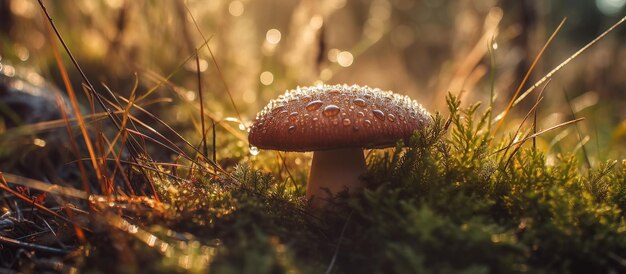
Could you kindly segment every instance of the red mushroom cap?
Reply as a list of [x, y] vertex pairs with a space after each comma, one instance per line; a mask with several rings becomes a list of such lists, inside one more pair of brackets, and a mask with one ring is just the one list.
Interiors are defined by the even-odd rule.
[[295, 89], [289, 91], [272, 101], [259, 113], [250, 129], [249, 136], [250, 144], [262, 149], [269, 149], [285, 151], [309, 151], [356, 147], [369, 148], [393, 146], [398, 140], [410, 138], [414, 131], [423, 129], [432, 120], [430, 115], [420, 104], [406, 96], [365, 86], [351, 85], [323, 85]]

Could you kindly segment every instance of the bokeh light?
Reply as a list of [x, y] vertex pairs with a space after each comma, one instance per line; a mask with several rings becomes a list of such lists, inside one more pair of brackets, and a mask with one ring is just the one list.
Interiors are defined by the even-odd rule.
[[268, 43], [273, 44], [277, 44], [280, 42], [281, 38], [281, 33], [279, 30], [275, 29], [271, 29], [267, 31], [266, 35], [266, 39]]
[[264, 85], [270, 85], [273, 83], [274, 79], [274, 77], [272, 73], [268, 71], [265, 71], [261, 73], [259, 79], [260, 77], [260, 82]]
[[232, 1], [229, 5], [228, 10], [231, 15], [236, 17], [241, 16], [244, 12], [244, 5], [241, 1], [235, 0], [237, 1]]
[[608, 15], [615, 15], [619, 13], [624, 7], [626, 4], [626, 0], [596, 0], [596, 5], [597, 7], [603, 14]]
[[350, 52], [346, 51], [341, 51], [337, 56], [337, 62], [340, 66], [344, 67], [348, 67], [352, 65], [354, 58], [352, 54]]

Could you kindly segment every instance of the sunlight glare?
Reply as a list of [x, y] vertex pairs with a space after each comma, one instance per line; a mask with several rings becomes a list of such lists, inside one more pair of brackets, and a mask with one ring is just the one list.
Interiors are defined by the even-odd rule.
[[185, 93], [185, 99], [186, 99], [191, 102], [192, 101], [194, 101], [196, 97], [196, 93], [197, 92], [193, 91], [190, 90]]
[[46, 145], [46, 141], [42, 139], [38, 138], [36, 138], [33, 140], [33, 144], [36, 146], [41, 147], [45, 147]]

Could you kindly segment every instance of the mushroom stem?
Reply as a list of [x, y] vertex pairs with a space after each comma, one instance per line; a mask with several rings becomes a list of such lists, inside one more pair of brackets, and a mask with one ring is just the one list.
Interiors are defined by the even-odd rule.
[[314, 152], [313, 158], [308, 180], [306, 196], [312, 203], [314, 207], [320, 206], [328, 196], [328, 191], [333, 195], [338, 193], [347, 189], [350, 194], [359, 190], [363, 187], [363, 183], [358, 177], [366, 172], [366, 168], [364, 155], [362, 149], [358, 148], [349, 148], [347, 149], [342, 149], [319, 151]]

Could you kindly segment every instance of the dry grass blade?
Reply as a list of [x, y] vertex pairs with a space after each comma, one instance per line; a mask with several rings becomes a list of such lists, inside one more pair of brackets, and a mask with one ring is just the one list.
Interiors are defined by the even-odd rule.
[[[206, 114], [211, 120], [216, 122], [216, 124], [220, 126], [226, 130], [234, 136], [240, 140], [247, 142], [247, 135], [244, 134], [239, 130], [233, 127], [226, 123], [221, 123], [219, 118], [217, 114], [213, 113], [208, 110], [205, 110]], [[170, 82], [162, 76], [155, 72], [147, 70], [146, 73], [146, 77], [151, 80], [157, 83], [163, 84], [167, 84], [172, 90], [178, 94], [180, 98], [185, 98], [183, 91], [181, 88]], [[190, 104], [189, 107], [196, 109], [199, 107], [195, 104]]]
[[[180, 177], [169, 173], [158, 168], [157, 166], [163, 166], [167, 165], [167, 164], [155, 162], [151, 162], [150, 165], [147, 165], [139, 163], [132, 161], [119, 160], [120, 162], [121, 163], [134, 166], [148, 170], [156, 173], [159, 175], [164, 175], [173, 179], [180, 182], [189, 182], [189, 180]], [[78, 159], [78, 161], [86, 161], [89, 159], [84, 158], [82, 159]], [[202, 170], [206, 172], [210, 174], [211, 174], [211, 171], [207, 169]], [[115, 161], [115, 159], [106, 159], [104, 160], [111, 161]], [[180, 166], [178, 165], [168, 165], [171, 166]]]
[[538, 86], [551, 77], [555, 73], [568, 63], [570, 62], [587, 49], [596, 43], [620, 25], [626, 21], [626, 17], [623, 18], [604, 32], [571, 56], [556, 67], [539, 81], [522, 94], [515, 102], [514, 105], [516, 105]]
[[512, 146], [520, 144], [522, 144], [526, 141], [533, 138], [537, 137], [541, 135], [559, 128], [562, 127], [566, 126], [570, 124], [579, 122], [585, 120], [585, 118], [581, 118], [573, 120], [572, 120], [565, 122], [559, 124], [543, 130], [528, 136], [505, 147], [497, 150], [492, 153], [491, 155], [493, 155], [508, 149]]
[[[110, 114], [110, 110], [106, 106], [102, 100], [100, 95], [96, 91], [91, 83], [72, 54], [67, 45], [60, 34], [47, 10], [46, 6], [43, 4], [43, 0], [38, 0], [39, 5], [45, 16], [49, 24], [47, 24], [47, 33], [50, 40], [54, 55], [58, 65], [62, 68], [62, 64], [58, 50], [52, 38], [52, 30], [54, 32], [70, 58], [74, 66], [77, 70], [81, 76], [88, 88], [88, 89], [97, 100], [100, 106], [107, 111], [109, 119], [117, 126], [119, 131], [119, 125], [117, 121], [114, 116]], [[66, 77], [67, 76], [67, 72], [65, 72]]]
[[[595, 44], [607, 35], [626, 21], [626, 16], [620, 20], [600, 35], [594, 39], [557, 66], [551, 71], [544, 76], [541, 80], [537, 81], [534, 85], [529, 88], [517, 98], [514, 102], [512, 106], [515, 106], [521, 102], [525, 98], [535, 89], [553, 76], [557, 72], [570, 62], [580, 55], [582, 53]], [[499, 117], [505, 114], [502, 113], [497, 116]]]
[[[161, 76], [154, 86], [147, 91], [141, 96], [136, 101], [142, 101], [155, 91], [160, 87], [169, 82], [169, 79], [175, 74], [183, 68], [186, 63], [197, 55], [199, 50], [203, 47], [208, 44], [212, 37], [208, 37], [210, 38], [204, 42], [204, 43], [195, 48], [195, 50], [193, 54], [189, 56], [174, 69], [170, 74], [165, 77]], [[139, 68], [146, 73], [152, 73], [157, 74], [151, 70]]]
[[[130, 182], [130, 180], [124, 171], [124, 168], [122, 167], [121, 160], [121, 153], [117, 153], [117, 154], [111, 152], [114, 150], [114, 146], [113, 142], [110, 142], [106, 136], [104, 136], [104, 140], [108, 146], [110, 151], [113, 156], [114, 162], [116, 166], [116, 168], [114, 172], [118, 170], [121, 177], [125, 184], [127, 189], [130, 193], [132, 195], [136, 195], [134, 190]], [[108, 153], [107, 153], [103, 155], [104, 159], [108, 159]], [[78, 161], [79, 164], [82, 161]]]
[[492, 41], [499, 31], [498, 27], [503, 17], [503, 13], [501, 9], [497, 8], [491, 8], [483, 21], [484, 32], [472, 48], [467, 54], [461, 55], [452, 62], [454, 72], [449, 76], [451, 80], [442, 82], [442, 83], [447, 83], [447, 86], [443, 88], [439, 88], [440, 92], [459, 92], [458, 95], [459, 99], [462, 99], [467, 89], [472, 87], [485, 73], [484, 67], [481, 67], [480, 64], [483, 58], [489, 51], [491, 44], [487, 47], [484, 46]]
[[[161, 145], [162, 145], [169, 150], [174, 152], [186, 159], [196, 164], [203, 166], [189, 156], [178, 146], [172, 141], [150, 126], [132, 115], [129, 114], [129, 118], [155, 135], [171, 146], [168, 146], [160, 142], [156, 142]], [[197, 147], [194, 146], [166, 123], [156, 116], [145, 109], [137, 105], [133, 105], [134, 108], [138, 110], [147, 115], [165, 127], [187, 145], [195, 151], [200, 154], [202, 154]], [[207, 158], [205, 160], [217, 170], [225, 172], [221, 167], [220, 168], [215, 159], [212, 160]], [[129, 101], [121, 96], [119, 98], [124, 101]]]
[[[82, 158], [81, 157], [77, 142], [74, 138], [74, 133], [72, 127], [68, 118], [66, 107], [59, 95], [57, 98], [57, 104], [63, 117], [63, 121], [65, 122], [69, 140], [70, 148], [76, 159]], [[84, 191], [90, 194], [90, 189], [87, 172], [85, 166], [81, 161], [77, 163], [81, 176], [81, 181]]]
[[[66, 69], [62, 62], [56, 43], [53, 43], [51, 26], [47, 24], [48, 36], [51, 41], [52, 50], [58, 67], [67, 91], [75, 116], [77, 120], [91, 160], [91, 163], [96, 173], [96, 176], [99, 181], [103, 179], [102, 170], [100, 170], [100, 166], [97, 161], [97, 157], [92, 143], [87, 130], [85, 122], [82, 116], [75, 92], [74, 91], [70, 82], [68, 74]], [[43, 6], [42, 2], [39, 3]]]
[[69, 223], [86, 230], [86, 228], [79, 224], [63, 216], [38, 203], [34, 200], [19, 193], [8, 187], [8, 183], [5, 176], [3, 172], [0, 172], [0, 189], [1, 189], [30, 204], [43, 211], [44, 212]]
[[[67, 126], [68, 122], [72, 127], [78, 125], [78, 119], [67, 117], [67, 123], [65, 119], [60, 119], [41, 122], [36, 123], [32, 124], [27, 124], [6, 130], [0, 136], [0, 141], [17, 139], [21, 136], [25, 136], [43, 132]], [[89, 114], [85, 114], [81, 115], [84, 122], [88, 124], [94, 122], [102, 120], [107, 118], [109, 114], [104, 112], [98, 112], [100, 113]], [[115, 114], [122, 114], [123, 112], [121, 109], [111, 113]]]
[[279, 163], [282, 163], [281, 166], [287, 172], [288, 178], [293, 184], [297, 193], [299, 190], [298, 184], [296, 184], [296, 182], [293, 177], [291, 171], [290, 172], [288, 165], [287, 167], [287, 162], [284, 156], [284, 155], [281, 154], [280, 151], [276, 151], [276, 153], [278, 160]]
[[[503, 154], [503, 157], [507, 155], [508, 149], [512, 144], [517, 137], [523, 125], [526, 121], [529, 118], [530, 114], [535, 114], [534, 117], [533, 130], [533, 134], [536, 133], [536, 115], [538, 106], [543, 99], [543, 94], [550, 82], [548, 82], [543, 88], [540, 93], [534, 105], [533, 106], [527, 113], [518, 127], [512, 138], [510, 142], [507, 146], [507, 148]], [[536, 138], [533, 138], [533, 143], [535, 139]]]
[[[575, 125], [575, 129], [576, 129], [580, 147], [581, 147], [587, 168], [591, 168], [591, 162], [584, 144], [584, 138], [581, 136], [583, 135], [578, 125]], [[573, 119], [576, 119], [576, 114], [574, 110], [570, 99], [566, 91], [564, 90], [563, 92], [567, 103], [570, 110], [571, 115]]]
[[[215, 66], [221, 81], [224, 85], [226, 91], [239, 120], [243, 121], [239, 110], [232, 96], [232, 94], [229, 88], [222, 71], [213, 53], [209, 44], [210, 36], [208, 40], [202, 32], [195, 18], [191, 12], [188, 8], [186, 4], [183, 4], [194, 24], [198, 32], [201, 36], [203, 38], [204, 44], [203, 44], [207, 49]], [[210, 119], [215, 120], [214, 117]], [[246, 124], [242, 123], [244, 126]], [[197, 52], [196, 55], [197, 58]], [[201, 111], [202, 113], [202, 108]]]
[[555, 38], [556, 34], [560, 31], [566, 20], [567, 19], [563, 19], [547, 41], [542, 48], [534, 60], [523, 79], [517, 89], [510, 101], [506, 109], [499, 115], [495, 119], [495, 121], [499, 121], [493, 132], [495, 136], [495, 134], [502, 125], [505, 117], [509, 112], [513, 106], [515, 101], [521, 90], [527, 81], [535, 67], [550, 43]]
[[[17, 185], [23, 186], [52, 194], [73, 198], [75, 198], [89, 201], [96, 204], [101, 203], [108, 204], [112, 202], [143, 203], [159, 210], [167, 207], [167, 205], [145, 196], [135, 196], [131, 197], [121, 196], [108, 196], [89, 194], [83, 191], [70, 187], [66, 187], [59, 185], [50, 184], [36, 180], [11, 174], [1, 173], [0, 181], [3, 178], [10, 182]], [[79, 209], [75, 207], [65, 207], [81, 214], [88, 214], [88, 212]], [[125, 162], [128, 164], [137, 164], [130, 162]], [[31, 200], [27, 198], [27, 202], [31, 203]], [[4, 186], [1, 182], [0, 186]], [[182, 180], [184, 179], [178, 178], [178, 179]]]
[[[104, 103], [103, 98], [96, 90], [89, 80], [72, 54], [69, 48], [60, 34], [47, 10], [46, 6], [43, 4], [42, 0], [37, 0], [41, 9], [46, 17], [48, 22], [47, 27], [49, 39], [52, 41], [52, 32], [53, 30], [77, 70], [84, 81], [85, 90], [89, 91], [93, 98], [98, 101], [99, 105], [106, 110], [107, 116], [119, 131], [123, 130], [118, 119], [113, 115], [111, 110]], [[103, 175], [105, 171], [98, 166], [93, 147], [88, 137], [86, 130], [81, 129], [81, 130], [86, 141], [94, 169], [96, 169], [96, 174], [99, 182], [103, 182]], [[61, 60], [56, 44], [51, 42], [56, 61], [61, 71], [68, 93], [71, 88], [70, 82]], [[129, 151], [133, 154], [133, 159], [137, 160], [138, 152], [134, 142], [129, 142]], [[79, 113], [78, 105], [74, 102], [76, 99], [75, 95], [70, 97], [75, 112]], [[144, 171], [140, 170], [142, 174], [150, 184], [154, 191], [154, 187], [147, 177]], [[79, 124], [82, 128], [84, 125], [80, 114], [76, 116], [79, 118]], [[155, 199], [158, 199], [155, 192]], [[109, 90], [107, 91], [111, 94], [113, 93]]]
[[[208, 158], [208, 149], [207, 145], [205, 124], [204, 111], [204, 104], [202, 88], [202, 76], [200, 66], [200, 60], [199, 53], [195, 52], [196, 70], [198, 91], [198, 96], [200, 109], [201, 131], [201, 136], [202, 154], [204, 158]], [[194, 16], [183, 1], [176, 1], [179, 14], [179, 18], [183, 29], [183, 34], [187, 42], [188, 47], [191, 51], [198, 51], [193, 48], [191, 35], [188, 30], [186, 23], [187, 22], [185, 14], [183, 8], [185, 9], [200, 33], [202, 35], [200, 31]], [[208, 43], [204, 36], [202, 36], [205, 41]]]
[[337, 258], [341, 244], [343, 240], [345, 232], [347, 228], [349, 222], [354, 212], [355, 211], [351, 211], [346, 220], [343, 227], [339, 237], [333, 256], [329, 265], [325, 272], [325, 274], [330, 274], [333, 268]]
[[505, 148], [503, 155], [503, 159], [506, 155], [508, 151], [508, 150], [512, 145], [515, 141], [517, 137], [523, 126], [523, 125], [530, 116], [535, 111], [539, 104], [543, 99], [543, 97], [539, 97], [537, 101], [525, 116], [524, 118], [513, 135], [510, 142], [509, 143]]
[[2, 177], [8, 182], [19, 185], [49, 193], [57, 194], [69, 197], [77, 198], [82, 199], [87, 199], [89, 195], [88, 192], [83, 191], [73, 188], [69, 187], [65, 187], [57, 184], [51, 184], [36, 180], [12, 174], [6, 173], [2, 173]]

